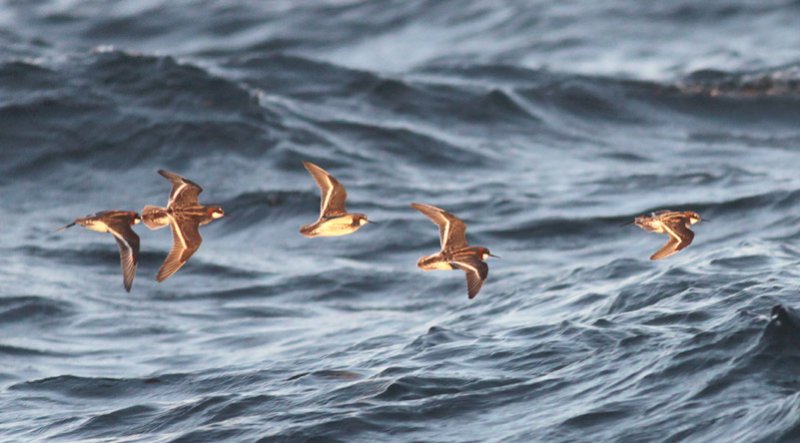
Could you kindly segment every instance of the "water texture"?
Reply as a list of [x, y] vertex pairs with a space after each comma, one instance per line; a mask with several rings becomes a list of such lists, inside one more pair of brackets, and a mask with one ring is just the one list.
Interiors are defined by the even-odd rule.
[[[624, 442], [800, 441], [800, 327], [797, 318], [800, 253], [800, 4], [796, 1], [434, 1], [180, 1], [0, 0], [0, 441], [224, 441]], [[171, 245], [170, 233], [136, 228], [143, 240], [139, 272], [130, 295], [122, 289], [117, 250], [111, 237], [76, 228], [57, 234], [53, 229], [89, 212], [166, 204], [170, 184], [155, 172], [163, 167], [202, 184], [201, 202], [221, 204], [228, 215], [203, 228], [204, 245], [180, 272], [160, 285], [152, 279]], [[490, 276], [476, 300], [467, 300], [463, 272], [421, 272], [414, 263], [439, 248], [436, 227], [408, 206], [413, 200], [444, 207], [467, 221], [470, 241], [504, 257], [490, 262]], [[296, 230], [317, 217], [319, 192], [301, 164], [306, 159], [322, 165], [348, 187], [350, 208], [379, 222], [347, 237], [306, 239]], [[666, 239], [622, 223], [656, 209], [696, 210], [711, 222], [697, 224], [694, 244], [660, 263], [647, 259]]]

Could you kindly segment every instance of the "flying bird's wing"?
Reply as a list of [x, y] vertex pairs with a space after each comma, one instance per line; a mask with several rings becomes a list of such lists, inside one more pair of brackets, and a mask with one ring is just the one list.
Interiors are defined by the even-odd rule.
[[664, 228], [670, 238], [659, 250], [650, 257], [651, 260], [659, 260], [670, 256], [676, 253], [690, 245], [694, 237], [694, 232], [686, 226], [688, 220], [684, 217], [674, 217], [663, 221]]
[[203, 190], [199, 185], [174, 173], [164, 170], [159, 170], [158, 173], [169, 180], [173, 186], [169, 199], [167, 207], [183, 207], [197, 205], [199, 195]]
[[462, 220], [442, 209], [431, 205], [416, 203], [412, 203], [411, 206], [419, 211], [426, 216], [439, 227], [440, 235], [440, 241], [442, 250], [463, 247], [468, 245], [466, 238], [466, 226]]
[[320, 167], [310, 162], [303, 162], [304, 166], [311, 175], [320, 189], [321, 193], [320, 212], [320, 218], [342, 215], [346, 213], [345, 204], [347, 193], [343, 185], [326, 171]]
[[199, 232], [199, 224], [196, 220], [187, 218], [172, 216], [170, 219], [170, 225], [173, 236], [173, 246], [164, 262], [158, 272], [156, 279], [159, 282], [163, 281], [168, 278], [180, 269], [197, 250], [202, 242], [202, 238]]
[[127, 223], [113, 223], [109, 225], [109, 231], [114, 237], [119, 247], [121, 268], [123, 275], [123, 283], [127, 292], [130, 292], [137, 268], [138, 262], [140, 243], [139, 237]]
[[467, 283], [469, 300], [470, 299], [474, 298], [480, 290], [484, 281], [488, 275], [488, 265], [484, 262], [473, 256], [470, 257], [458, 258], [450, 263], [455, 267], [465, 271]]

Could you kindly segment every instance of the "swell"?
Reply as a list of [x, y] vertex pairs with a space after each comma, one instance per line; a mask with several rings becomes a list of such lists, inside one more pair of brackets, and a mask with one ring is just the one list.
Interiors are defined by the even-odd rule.
[[691, 74], [687, 78], [676, 85], [677, 90], [687, 94], [748, 99], [768, 97], [779, 97], [800, 99], [800, 64], [791, 64], [767, 70], [762, 70], [751, 72], [733, 73], [715, 70], [707, 70], [697, 71]]
[[[539, 120], [516, 103], [512, 98], [499, 89], [474, 88], [457, 81], [435, 82], [418, 79], [414, 76], [389, 76], [340, 66], [327, 62], [290, 55], [282, 54], [233, 60], [226, 65], [233, 75], [245, 82], [273, 94], [279, 94], [318, 103], [346, 103], [347, 99], [359, 99], [380, 112], [391, 112], [422, 121], [429, 119], [447, 119], [454, 122], [478, 124], [494, 124], [506, 121], [536, 125]], [[350, 106], [357, 104], [351, 101]]]
[[652, 380], [671, 377], [672, 372], [680, 373], [692, 371], [698, 366], [714, 374], [708, 380], [692, 388], [688, 401], [675, 408], [677, 413], [690, 415], [710, 405], [716, 405], [720, 411], [730, 410], [735, 399], [745, 394], [750, 398], [748, 407], [731, 416], [721, 412], [709, 418], [716, 424], [710, 427], [707, 422], [686, 425], [670, 434], [669, 441], [726, 438], [733, 435], [742, 440], [779, 440], [795, 438], [800, 427], [797, 417], [797, 390], [800, 386], [790, 375], [800, 369], [799, 335], [796, 324], [798, 317], [794, 311], [781, 305], [773, 307], [771, 321], [760, 325], [752, 317], [728, 316], [728, 320], [712, 330], [698, 333], [691, 338], [680, 352], [671, 357], [666, 369], [647, 375]]
[[120, 51], [101, 51], [44, 66], [15, 61], [0, 64], [0, 78], [8, 79], [0, 90], [0, 134], [14, 134], [0, 137], [6, 147], [2, 155], [8, 177], [49, 174], [62, 164], [76, 164], [113, 170], [145, 163], [170, 163], [178, 156], [229, 151], [232, 144], [237, 154], [245, 156], [261, 155], [276, 144], [276, 136], [285, 132], [278, 114], [260, 103], [256, 94], [236, 82], [213, 75], [200, 67], [165, 56], [136, 55]]
[[186, 374], [167, 374], [155, 377], [135, 378], [86, 377], [71, 375], [64, 375], [28, 381], [12, 385], [7, 389], [16, 391], [39, 392], [49, 392], [76, 398], [101, 398], [143, 395], [150, 391], [163, 390], [167, 388], [177, 390], [182, 389], [184, 383], [188, 383], [192, 377]]
[[17, 346], [0, 344], [0, 355], [4, 355], [13, 358], [43, 357], [72, 357], [68, 354], [50, 350], [34, 349], [35, 348]]
[[696, 72], [674, 82], [656, 82], [597, 76], [578, 75], [500, 65], [433, 65], [424, 69], [425, 75], [442, 82], [462, 83], [466, 81], [487, 88], [502, 85], [503, 89], [525, 99], [526, 109], [533, 109], [542, 115], [551, 114], [630, 124], [643, 124], [661, 121], [675, 111], [703, 118], [718, 117], [740, 120], [770, 118], [780, 122], [796, 121], [798, 116], [796, 103], [800, 98], [800, 65], [792, 65], [746, 73]]
[[22, 295], [18, 296], [10, 296], [0, 297], [0, 324], [8, 326], [13, 323], [43, 323], [48, 324], [65, 321], [76, 313], [72, 304], [68, 302], [40, 296], [30, 295]]
[[[204, 49], [203, 30], [225, 43], [192, 59], [103, 50], [40, 63], [19, 58], [0, 63], [0, 177], [10, 195], [21, 194], [17, 181], [44, 184], [19, 220], [7, 212], [4, 225], [24, 247], [7, 249], [7, 274], [34, 272], [30, 287], [0, 301], [0, 325], [11, 336], [69, 336], [69, 344], [41, 350], [25, 341], [3, 340], [0, 353], [12, 362], [1, 377], [11, 400], [6, 429], [41, 425], [25, 438], [220, 441], [224, 440], [455, 441], [652, 441], [741, 441], [795, 438], [798, 431], [797, 333], [762, 316], [763, 300], [794, 297], [794, 215], [800, 195], [783, 164], [774, 176], [766, 164], [724, 169], [695, 165], [685, 148], [727, 143], [725, 154], [761, 156], [742, 148], [777, 147], [788, 151], [797, 144], [798, 94], [795, 65], [756, 72], [699, 72], [674, 81], [652, 82], [471, 62], [416, 67], [405, 71], [355, 69], [314, 59], [315, 51], [358, 40], [339, 19], [372, 37], [405, 28], [410, 19], [376, 3], [355, 3], [327, 8], [309, 20], [263, 20], [280, 29], [309, 29], [310, 37], [236, 30], [262, 22], [244, 6], [219, 6], [214, 23], [201, 23], [195, 7], [177, 28], [165, 15], [181, 15], [179, 6], [106, 12], [83, 33], [90, 39], [148, 39], [151, 30], [175, 52], [175, 34]], [[90, 244], [37, 236], [43, 229], [20, 227], [65, 210], [55, 188], [69, 187], [67, 178], [123, 178], [132, 195], [157, 189], [160, 203], [168, 188], [152, 172], [161, 167], [197, 172], [209, 198], [220, 196], [228, 215], [207, 230], [209, 243], [169, 286], [124, 296], [117, 281], [103, 306], [77, 305], [41, 294], [80, 300], [91, 284], [64, 286], [59, 271], [84, 279], [106, 269], [118, 281], [119, 255], [111, 238], [87, 233]], [[481, 297], [466, 304], [463, 272], [432, 276], [413, 268], [423, 249], [438, 249], [437, 228], [403, 202], [425, 197], [468, 220], [470, 241], [512, 250], [508, 261], [495, 262]], [[673, 209], [693, 209], [714, 220], [692, 248], [668, 263], [615, 257], [619, 239], [634, 236], [618, 226], [647, 211], [667, 194]], [[318, 158], [349, 186], [351, 209], [376, 214], [377, 223], [344, 240], [301, 239], [296, 226], [316, 217], [320, 194], [298, 162]], [[402, 2], [404, 11], [425, 10], [427, 26], [488, 19], [484, 3], [450, 16], [443, 2]], [[262, 247], [290, 273], [227, 265]], [[66, 29], [80, 24], [92, 6], [87, 3], [43, 20]], [[665, 138], [663, 152], [610, 152], [609, 146], [636, 144], [652, 136]], [[162, 230], [159, 251], [143, 250], [141, 271], [151, 272], [164, 258], [170, 235]], [[665, 7], [672, 20], [701, 20], [704, 6]], [[222, 365], [208, 373], [137, 375], [184, 365]], [[495, 33], [517, 38], [535, 21], [530, 12]], [[68, 198], [91, 200], [114, 191], [82, 188]], [[585, 44], [578, 37], [538, 42], [541, 47]], [[735, 7], [709, 11], [714, 20], [742, 13]], [[699, 197], [685, 189], [711, 190], [719, 199]], [[86, 347], [81, 356], [61, 351], [70, 346]], [[717, 242], [726, 249], [711, 253], [702, 245]], [[782, 245], [781, 253], [764, 253], [764, 246]], [[137, 169], [148, 169], [146, 180], [136, 181]], [[47, 379], [35, 374], [75, 372]], [[47, 270], [57, 277], [32, 281]], [[146, 26], [136, 20], [156, 15]]]
[[[286, 140], [302, 138], [302, 131], [328, 145], [369, 146], [399, 161], [476, 167], [490, 167], [492, 155], [468, 137], [448, 136], [437, 127], [457, 127], [465, 135], [489, 129], [528, 134], [564, 134], [572, 119], [620, 124], [648, 125], [660, 123], [676, 110], [702, 120], [723, 119], [752, 124], [767, 118], [774, 124], [796, 122], [800, 117], [797, 106], [800, 89], [796, 65], [752, 73], [697, 73], [673, 84], [664, 84], [497, 66], [464, 65], [427, 67], [417, 74], [389, 77], [294, 56], [270, 56], [233, 61], [217, 74], [171, 57], [100, 51], [52, 67], [11, 60], [0, 65], [0, 77], [9, 80], [0, 91], [8, 98], [0, 104], [0, 141], [7, 147], [2, 153], [7, 177], [39, 176], [57, 170], [58, 165], [68, 163], [112, 170], [144, 164], [170, 164], [180, 157], [234, 152], [242, 157], [262, 156]], [[290, 107], [259, 98], [262, 93], [289, 99]], [[287, 128], [286, 120], [300, 119], [306, 127]], [[352, 109], [359, 118], [344, 118], [343, 109]], [[386, 125], [386, 119], [400, 119], [401, 124]]]

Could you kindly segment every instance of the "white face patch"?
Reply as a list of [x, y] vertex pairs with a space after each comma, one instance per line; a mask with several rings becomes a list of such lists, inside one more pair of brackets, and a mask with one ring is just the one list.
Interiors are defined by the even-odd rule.
[[224, 214], [222, 212], [218, 211], [214, 211], [212, 214], [212, 218], [215, 219], [221, 218]]
[[484, 252], [482, 256], [483, 261], [484, 260], [487, 260], [490, 256], [491, 255], [487, 252]]
[[134, 217], [134, 222], [132, 223], [137, 224], [141, 222], [141, 218], [137, 217], [135, 219]]
[[359, 219], [359, 225], [363, 225], [362, 226], [367, 223], [367, 219], [363, 218], [361, 219]]

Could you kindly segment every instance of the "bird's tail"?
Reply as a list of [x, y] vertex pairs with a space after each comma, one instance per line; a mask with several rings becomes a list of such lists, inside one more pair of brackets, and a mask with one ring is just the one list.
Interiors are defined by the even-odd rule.
[[164, 227], [169, 224], [169, 216], [166, 209], [159, 207], [148, 205], [143, 208], [141, 215], [142, 222], [151, 230], [156, 230]]
[[69, 224], [68, 224], [57, 229], [56, 228], [56, 232], [59, 232], [71, 227], [75, 225], [76, 225], [77, 222], [73, 222]]

